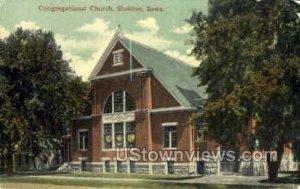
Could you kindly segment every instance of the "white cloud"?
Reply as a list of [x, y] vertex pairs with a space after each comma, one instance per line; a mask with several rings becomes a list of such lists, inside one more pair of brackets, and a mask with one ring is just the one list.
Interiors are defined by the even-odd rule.
[[99, 47], [101, 43], [97, 43], [99, 39], [100, 38], [95, 38], [94, 40], [90, 39], [84, 40], [80, 40], [72, 38], [68, 36], [57, 33], [56, 35], [55, 33], [55, 37], [57, 44], [61, 45], [63, 51], [70, 52], [81, 52], [86, 50], [90, 51], [94, 51], [95, 50]]
[[82, 26], [76, 29], [77, 31], [84, 32], [93, 32], [91, 33], [96, 32], [96, 33], [98, 32], [103, 33], [104, 31], [104, 33], [108, 32], [110, 23], [109, 21], [105, 21], [104, 19], [100, 18], [95, 18], [92, 23], [89, 23]]
[[15, 25], [15, 28], [22, 27], [23, 29], [27, 29], [32, 30], [38, 29], [42, 28], [38, 25], [37, 24], [36, 22], [28, 21], [20, 21], [20, 23]]
[[[62, 49], [64, 53], [64, 57], [67, 59], [71, 59], [73, 61], [69, 64], [77, 74], [82, 76], [86, 80], [110, 41], [114, 33], [114, 29], [109, 29], [111, 23], [101, 18], [95, 18], [91, 23], [87, 23], [77, 28], [76, 31], [80, 32], [87, 33], [87, 37], [82, 40], [75, 39], [61, 34], [56, 34], [56, 39], [58, 44], [61, 44]], [[126, 37], [156, 48], [160, 50], [164, 50], [171, 46], [172, 43], [173, 42], [158, 35], [159, 27], [155, 19], [151, 17], [145, 19], [136, 21], [136, 25], [143, 29], [140, 31], [132, 32], [132, 33], [124, 31]], [[85, 59], [78, 55], [78, 53], [84, 50], [88, 50], [91, 52], [93, 52], [90, 58]]]
[[[109, 30], [110, 22], [106, 21], [101, 18], [95, 18], [92, 22], [83, 25], [76, 29], [76, 31], [84, 33], [88, 33], [86, 38], [79, 40], [66, 35], [58, 34], [55, 35], [55, 38], [58, 44], [60, 44], [62, 49], [64, 53], [64, 58], [68, 60], [68, 58], [72, 60], [70, 64], [72, 68], [78, 75], [82, 76], [84, 80], [87, 80], [89, 75], [107, 46], [111, 39], [114, 33], [114, 30]], [[85, 59], [78, 55], [78, 53], [82, 53], [84, 51], [88, 51], [92, 53], [89, 59]]]
[[156, 34], [151, 35], [149, 32], [135, 32], [133, 33], [126, 33], [126, 37], [130, 38], [131, 39], [142, 43], [157, 49], [162, 50], [167, 49], [172, 43], [173, 42], [169, 40], [162, 37], [160, 37]]
[[0, 25], [0, 39], [3, 39], [9, 35], [9, 31], [7, 29]]
[[[85, 24], [75, 29], [78, 32], [83, 33], [87, 33], [84, 39], [80, 39], [70, 36], [65, 35], [61, 33], [56, 33], [55, 38], [58, 45], [60, 45], [64, 53], [64, 58], [67, 60], [71, 60], [70, 67], [79, 75], [85, 80], [87, 80], [92, 70], [97, 63], [100, 57], [104, 51], [111, 39], [115, 31], [110, 26], [111, 23], [101, 18], [96, 18], [90, 22]], [[153, 47], [160, 50], [167, 50], [174, 42], [163, 37], [158, 34], [159, 29], [160, 29], [155, 18], [149, 17], [143, 20], [137, 20], [136, 25], [140, 27], [141, 31], [129, 32], [124, 31], [126, 37], [130, 38], [137, 41]], [[193, 58], [186, 55], [181, 54], [177, 51], [168, 50], [165, 53], [176, 58], [193, 65], [197, 65], [197, 62]], [[14, 27], [20, 27], [20, 26], [24, 29], [36, 29], [40, 28], [36, 22], [26, 21], [22, 21]], [[3, 27], [0, 26], [0, 32], [1, 36], [8, 35], [8, 31]], [[90, 58], [84, 58], [79, 55], [85, 52], [83, 51], [87, 51], [91, 52]]]
[[77, 55], [67, 52], [68, 53], [64, 53], [64, 57], [66, 60], [70, 60], [69, 64], [71, 68], [75, 71], [77, 75], [82, 76], [83, 81], [84, 80], [87, 80], [89, 76], [99, 59], [101, 55], [101, 53], [96, 52], [92, 54], [91, 58], [87, 59], [83, 59], [83, 58]]
[[184, 34], [188, 33], [192, 30], [192, 26], [188, 24], [185, 25], [180, 27], [178, 27], [173, 29], [172, 31], [175, 33], [180, 34]]
[[190, 56], [187, 54], [186, 55], [184, 54], [179, 53], [181, 52], [175, 51], [167, 50], [169, 51], [165, 51], [165, 55], [166, 54], [170, 56], [180, 60], [188, 64], [196, 67], [197, 65], [198, 67], [200, 62], [199, 61], [194, 58], [196, 57]]
[[158, 32], [160, 28], [157, 24], [156, 19], [152, 17], [149, 17], [143, 20], [138, 20], [137, 22], [137, 26], [150, 30], [151, 33], [156, 33]]
[[136, 23], [136, 25], [143, 29], [142, 31], [138, 31], [130, 33], [131, 32], [125, 32], [126, 37], [127, 37], [133, 40], [140, 42], [157, 49], [162, 50], [167, 49], [173, 42], [158, 35], [159, 27], [157, 24], [156, 19], [152, 17], [149, 17], [143, 20], [138, 20]]

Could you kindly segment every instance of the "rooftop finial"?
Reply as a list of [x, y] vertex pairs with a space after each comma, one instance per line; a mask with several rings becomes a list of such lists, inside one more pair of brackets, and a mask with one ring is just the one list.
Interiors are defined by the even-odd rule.
[[124, 35], [122, 27], [119, 23], [116, 28], [115, 34], [119, 36], [120, 37], [124, 37]]

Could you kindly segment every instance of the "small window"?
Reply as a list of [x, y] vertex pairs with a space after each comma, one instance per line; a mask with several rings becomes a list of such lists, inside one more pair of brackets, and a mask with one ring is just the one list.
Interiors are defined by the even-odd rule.
[[129, 169], [130, 173], [135, 173], [135, 162], [134, 161], [130, 161], [129, 164], [130, 168], [129, 166], [130, 171]]
[[173, 174], [174, 172], [174, 161], [167, 161], [167, 170], [168, 174]]
[[123, 53], [124, 49], [121, 49], [117, 50], [112, 53], [113, 55], [113, 66], [122, 65], [124, 62], [124, 57]]
[[117, 171], [118, 173], [122, 172], [122, 162], [121, 161], [117, 161]]
[[82, 150], [87, 150], [88, 148], [88, 131], [79, 131], [79, 149]]
[[81, 171], [87, 171], [87, 161], [86, 160], [82, 160], [80, 166]]
[[165, 126], [163, 129], [164, 135], [164, 148], [176, 148], [177, 144], [177, 137], [176, 130], [176, 126]]
[[104, 113], [112, 113], [112, 96], [113, 95], [109, 96], [106, 102], [104, 109]]
[[110, 161], [108, 160], [107, 159], [104, 163], [104, 171], [106, 172], [110, 172]]

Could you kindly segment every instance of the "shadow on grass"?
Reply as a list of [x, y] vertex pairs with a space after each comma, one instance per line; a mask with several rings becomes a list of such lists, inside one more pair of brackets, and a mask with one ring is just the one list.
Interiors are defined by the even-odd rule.
[[[298, 176], [298, 172], [294, 171], [288, 171], [284, 172], [280, 172], [287, 175], [286, 176], [282, 176], [278, 178], [277, 179], [275, 183], [278, 184], [300, 184], [300, 180]], [[261, 180], [260, 183], [270, 183], [269, 180]]]
[[22, 176], [30, 176], [45, 175], [58, 175], [69, 174], [67, 173], [60, 172], [50, 171], [21, 171], [23, 172], [18, 172], [7, 174], [9, 173], [4, 173], [0, 174], [0, 177], [7, 177]]

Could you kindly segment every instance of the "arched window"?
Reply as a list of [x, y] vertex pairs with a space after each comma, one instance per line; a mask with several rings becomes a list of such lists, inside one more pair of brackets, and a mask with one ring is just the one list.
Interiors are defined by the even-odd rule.
[[135, 131], [134, 116], [134, 112], [130, 112], [136, 109], [135, 108], [134, 102], [130, 95], [124, 91], [115, 91], [108, 97], [106, 101], [104, 106], [103, 125], [103, 139], [102, 137], [103, 143], [103, 149], [111, 149], [122, 148], [126, 147], [127, 148], [131, 148], [135, 146]]
[[107, 99], [104, 108], [104, 113], [112, 113], [125, 112], [132, 111], [135, 109], [134, 102], [130, 95], [127, 92], [123, 91], [114, 91]]

